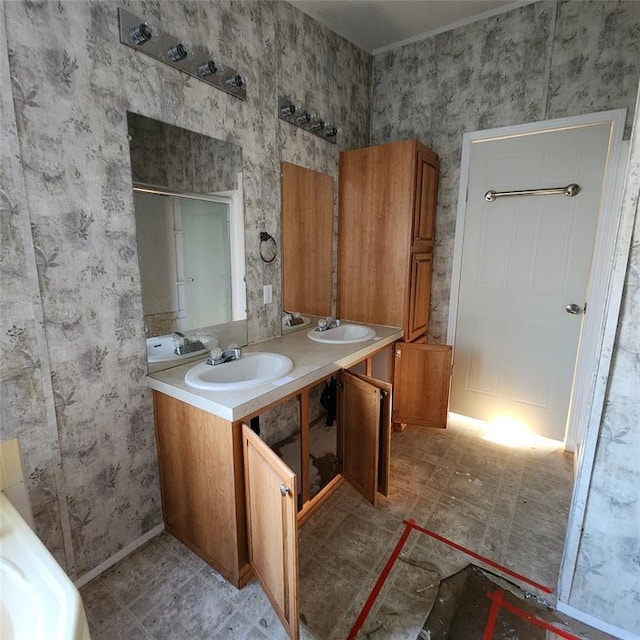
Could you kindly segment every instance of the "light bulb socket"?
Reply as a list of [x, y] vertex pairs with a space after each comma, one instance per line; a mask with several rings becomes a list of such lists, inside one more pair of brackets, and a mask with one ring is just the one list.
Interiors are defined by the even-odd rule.
[[145, 22], [131, 29], [130, 34], [131, 40], [133, 44], [138, 46], [142, 45], [151, 40], [154, 34], [154, 30], [149, 24]]
[[290, 117], [296, 114], [296, 107], [297, 106], [292, 103], [288, 103], [283, 105], [280, 110], [282, 118], [283, 117]]
[[198, 74], [202, 77], [208, 77], [216, 74], [219, 69], [215, 61], [211, 59], [198, 67]]
[[242, 75], [237, 74], [225, 79], [225, 84], [228, 89], [232, 90], [239, 89], [245, 86], [245, 80]]
[[183, 43], [179, 43], [168, 49], [166, 54], [168, 59], [172, 62], [179, 62], [183, 60], [188, 57], [189, 53], [187, 46]]
[[301, 125], [308, 124], [311, 120], [311, 115], [305, 112], [304, 112], [297, 116], [296, 119], [296, 123]]
[[312, 122], [309, 126], [309, 130], [313, 132], [317, 132], [323, 129], [325, 125], [325, 123], [320, 119], [316, 119], [316, 120]]
[[325, 123], [324, 127], [323, 134], [325, 137], [330, 138], [335, 137], [337, 134], [337, 129], [334, 125], [327, 123]]

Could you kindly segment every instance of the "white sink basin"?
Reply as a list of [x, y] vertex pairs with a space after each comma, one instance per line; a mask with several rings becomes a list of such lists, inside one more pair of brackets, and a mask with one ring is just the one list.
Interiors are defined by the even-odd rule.
[[0, 637], [4, 640], [13, 640], [46, 638], [50, 640], [90, 640], [88, 625], [78, 590], [42, 543], [2, 492], [0, 492]]
[[314, 330], [309, 331], [307, 335], [311, 340], [322, 343], [333, 344], [341, 344], [362, 342], [370, 340], [375, 337], [375, 330], [363, 325], [349, 324], [342, 324], [339, 326], [322, 332]]
[[175, 345], [173, 335], [164, 335], [146, 339], [147, 355], [147, 359], [149, 363], [157, 363], [173, 361], [178, 361], [196, 356], [205, 354], [213, 348], [218, 346], [218, 342], [215, 338], [207, 337], [202, 337], [201, 340], [205, 348], [181, 355], [174, 354]]
[[205, 390], [234, 390], [254, 387], [277, 379], [289, 373], [294, 367], [293, 361], [288, 357], [280, 354], [263, 352], [250, 352], [241, 354], [240, 359], [214, 366], [205, 363], [194, 366], [185, 374], [185, 382], [192, 387]]

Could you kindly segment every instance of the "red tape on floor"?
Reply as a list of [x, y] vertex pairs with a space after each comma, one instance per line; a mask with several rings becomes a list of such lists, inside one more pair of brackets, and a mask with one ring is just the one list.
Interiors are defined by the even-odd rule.
[[501, 565], [488, 558], [480, 555], [454, 542], [443, 537], [436, 533], [423, 528], [415, 524], [412, 520], [403, 521], [404, 525], [411, 523], [411, 527], [453, 548], [482, 562], [487, 565], [499, 570], [505, 574], [518, 579], [546, 593], [553, 593], [553, 589], [533, 581], [528, 578]]
[[[503, 593], [500, 589], [495, 592], [488, 592], [487, 595], [492, 601], [492, 605], [489, 618], [495, 607], [498, 609], [502, 608], [529, 622], [531, 624], [551, 632], [556, 635], [569, 640], [580, 640], [580, 638], [549, 623], [523, 610], [503, 599]], [[485, 636], [483, 640], [490, 640], [491, 636]]]
[[492, 603], [483, 634], [483, 640], [492, 640], [494, 633], [501, 605], [503, 601], [504, 592], [499, 589], [492, 593], [486, 593], [492, 601]]
[[[412, 530], [416, 530], [427, 535], [500, 571], [505, 574], [527, 583], [546, 593], [552, 593], [553, 589], [535, 582], [499, 564], [433, 532], [419, 526], [412, 520], [403, 520], [405, 528], [400, 538], [383, 569], [349, 634], [346, 640], [354, 640], [362, 627], [398, 557]], [[563, 636], [574, 640], [575, 636]]]
[[411, 532], [413, 522], [409, 521], [404, 523], [406, 525], [401, 537], [392, 552], [369, 596], [363, 607], [362, 611], [354, 624], [347, 639], [348, 640], [354, 640], [357, 634], [363, 625], [393, 566]]

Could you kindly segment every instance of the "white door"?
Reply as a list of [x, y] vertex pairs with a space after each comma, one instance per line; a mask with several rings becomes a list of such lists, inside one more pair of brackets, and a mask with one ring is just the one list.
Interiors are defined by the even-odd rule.
[[[581, 311], [587, 298], [588, 278], [601, 202], [612, 127], [611, 121], [474, 142], [471, 147], [467, 205], [465, 219], [455, 341], [455, 364], [452, 383], [451, 411], [490, 422], [503, 421], [520, 423], [536, 434], [559, 440], [564, 440], [577, 351], [584, 315], [567, 313], [566, 306], [574, 303]], [[485, 193], [558, 187], [577, 182], [581, 190], [575, 198], [562, 195], [531, 195], [500, 197], [487, 203]]]

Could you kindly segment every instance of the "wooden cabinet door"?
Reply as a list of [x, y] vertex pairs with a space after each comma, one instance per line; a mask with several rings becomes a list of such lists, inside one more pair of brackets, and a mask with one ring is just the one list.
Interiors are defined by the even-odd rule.
[[243, 583], [243, 568], [247, 559], [244, 539], [239, 531], [244, 528], [244, 503], [238, 486], [242, 481], [241, 471], [237, 476], [235, 461], [240, 452], [240, 442], [233, 424], [219, 417], [158, 392], [154, 391], [155, 422], [165, 524], [167, 530], [208, 562], [237, 587]]
[[342, 475], [369, 501], [375, 505], [378, 491], [386, 495], [388, 491], [388, 478], [391, 418], [391, 384], [343, 371], [340, 375], [339, 413], [341, 429], [341, 445], [340, 456], [343, 461]]
[[339, 196], [340, 200], [338, 246], [338, 317], [361, 322], [395, 326], [404, 326], [410, 241], [411, 237], [415, 183], [415, 168], [414, 141], [409, 140], [340, 153], [340, 179]]
[[412, 243], [415, 249], [424, 250], [431, 250], [434, 243], [435, 221], [435, 215], [437, 200], [438, 176], [438, 169], [431, 158], [427, 158], [424, 153], [419, 151], [417, 156], [416, 179], [416, 196], [414, 206], [413, 236]]
[[447, 345], [411, 344], [397, 342], [396, 347], [396, 355], [394, 367], [393, 422], [404, 423], [445, 428], [447, 420], [452, 362], [452, 347]]
[[412, 258], [409, 295], [409, 310], [408, 321], [405, 333], [407, 341], [411, 342], [427, 332], [429, 322], [430, 300], [433, 257], [432, 253], [413, 253]]
[[290, 638], [294, 640], [299, 639], [299, 600], [296, 486], [296, 475], [287, 466], [248, 426], [242, 425], [249, 556], [251, 566]]

